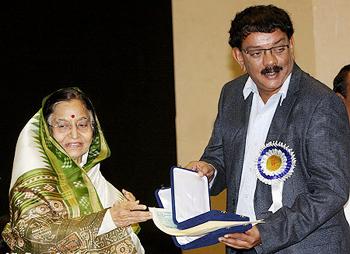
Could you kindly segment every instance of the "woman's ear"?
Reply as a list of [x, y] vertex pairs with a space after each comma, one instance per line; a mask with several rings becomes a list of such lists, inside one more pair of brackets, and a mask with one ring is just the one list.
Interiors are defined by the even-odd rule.
[[244, 71], [245, 73], [246, 69], [244, 62], [243, 54], [242, 51], [238, 48], [236, 47], [232, 49], [232, 55], [233, 57], [237, 62], [240, 66], [243, 71]]

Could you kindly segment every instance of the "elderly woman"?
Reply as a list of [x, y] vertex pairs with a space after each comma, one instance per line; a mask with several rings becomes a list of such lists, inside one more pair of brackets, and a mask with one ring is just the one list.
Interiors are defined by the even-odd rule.
[[77, 88], [62, 88], [43, 99], [42, 108], [32, 118], [23, 129], [17, 142], [10, 187], [10, 221], [1, 234], [13, 252], [52, 253], [144, 253], [144, 249], [135, 233], [138, 229], [138, 223], [152, 218], [146, 206], [139, 203], [131, 193], [124, 190], [120, 192], [104, 178], [100, 171], [100, 162], [109, 156], [110, 152], [91, 103], [87, 96]]

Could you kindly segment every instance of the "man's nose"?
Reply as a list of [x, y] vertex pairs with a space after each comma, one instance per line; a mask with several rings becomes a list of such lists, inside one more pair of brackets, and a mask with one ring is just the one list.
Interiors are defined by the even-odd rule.
[[265, 66], [270, 66], [268, 65], [272, 66], [277, 64], [277, 59], [275, 55], [273, 53], [271, 49], [267, 49], [264, 51], [263, 58], [263, 62]]

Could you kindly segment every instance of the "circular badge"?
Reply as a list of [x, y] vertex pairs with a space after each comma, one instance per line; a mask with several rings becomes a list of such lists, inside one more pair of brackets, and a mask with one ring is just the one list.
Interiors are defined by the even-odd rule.
[[281, 142], [272, 141], [265, 145], [261, 150], [256, 163], [257, 176], [259, 180], [267, 184], [271, 185], [276, 182], [282, 182], [292, 175], [296, 162], [295, 156], [293, 151], [286, 145]]

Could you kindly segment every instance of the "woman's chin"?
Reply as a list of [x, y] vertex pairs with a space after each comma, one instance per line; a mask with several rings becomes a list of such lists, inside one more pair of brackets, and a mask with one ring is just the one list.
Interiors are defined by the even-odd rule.
[[81, 152], [76, 152], [78, 151], [71, 152], [73, 151], [69, 152], [68, 150], [68, 154], [73, 160], [74, 161], [77, 163], [80, 163], [82, 158], [82, 155], [85, 153]]

